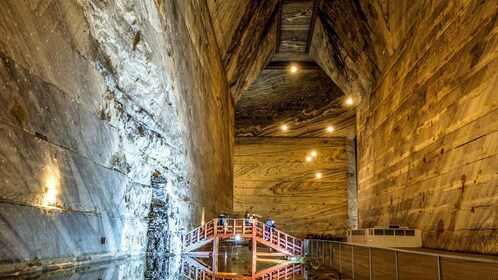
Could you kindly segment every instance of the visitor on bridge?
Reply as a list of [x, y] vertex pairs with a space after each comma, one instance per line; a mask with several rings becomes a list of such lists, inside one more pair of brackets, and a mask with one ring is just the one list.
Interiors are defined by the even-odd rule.
[[268, 216], [266, 219], [265, 226], [266, 224], [265, 231], [267, 234], [266, 238], [264, 239], [269, 240], [270, 240], [270, 237], [273, 223], [272, 220], [268, 219], [270, 218]]
[[217, 225], [220, 226], [225, 226], [225, 214], [223, 213], [221, 213], [218, 218], [218, 220]]
[[247, 211], [246, 210], [245, 217], [246, 221], [245, 222], [246, 226], [248, 226], [252, 225], [252, 215]]

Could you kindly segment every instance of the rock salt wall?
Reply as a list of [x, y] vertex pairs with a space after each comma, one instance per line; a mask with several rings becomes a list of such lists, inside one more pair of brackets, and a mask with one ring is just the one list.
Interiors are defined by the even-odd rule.
[[[359, 226], [364, 227], [394, 223], [422, 229], [423, 245], [432, 248], [497, 254], [498, 220], [497, 166], [498, 72], [498, 3], [494, 1], [422, 1], [413, 3], [410, 17], [402, 15], [399, 19], [418, 19], [417, 23], [402, 33], [401, 42], [388, 61], [381, 75], [376, 80], [373, 93], [360, 104], [357, 115], [359, 184]], [[377, 22], [381, 27], [384, 17], [377, 17]], [[394, 12], [390, 15], [391, 19], [403, 14]]]
[[[178, 253], [181, 233], [200, 222], [201, 208], [205, 206], [207, 219], [223, 210], [231, 210], [232, 202], [233, 105], [205, 1], [138, 1], [126, 0], [104, 1], [83, 0], [23, 1], [11, 0], [0, 2], [0, 159], [0, 264], [0, 271], [15, 270], [28, 264], [36, 268], [52, 262], [88, 259], [111, 258], [122, 255], [144, 254], [148, 243], [150, 252]], [[148, 230], [149, 221], [163, 231]], [[168, 211], [154, 211], [165, 206]]]

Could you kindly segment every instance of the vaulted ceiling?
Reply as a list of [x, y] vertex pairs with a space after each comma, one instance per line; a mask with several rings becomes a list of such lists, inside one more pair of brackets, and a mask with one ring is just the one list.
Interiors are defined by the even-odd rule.
[[[355, 137], [355, 106], [375, 87], [374, 82], [399, 44], [400, 34], [392, 34], [391, 27], [400, 23], [401, 18], [390, 15], [392, 9], [412, 14], [414, 5], [403, 1], [402, 5], [394, 7], [391, 0], [387, 4], [379, 0], [368, 1], [354, 0], [273, 0], [265, 1], [243, 0], [232, 1], [224, 0], [209, 0], [209, 7], [227, 76], [235, 101], [235, 136], [308, 137]], [[396, 27], [397, 32], [408, 32], [414, 20], [406, 20], [408, 27]], [[290, 66], [297, 66], [297, 73], [291, 73]], [[348, 98], [353, 99], [353, 106], [345, 103]], [[280, 129], [282, 125], [287, 125], [287, 132]], [[334, 130], [331, 134], [327, 129], [330, 125]]]

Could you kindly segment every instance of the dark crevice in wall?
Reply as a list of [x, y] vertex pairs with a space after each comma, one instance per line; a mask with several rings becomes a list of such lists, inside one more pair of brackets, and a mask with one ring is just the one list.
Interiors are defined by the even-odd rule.
[[175, 214], [173, 203], [169, 200], [173, 199], [167, 194], [166, 185], [168, 182], [168, 178], [156, 174], [151, 178], [152, 192], [152, 197], [150, 205], [150, 211], [148, 217], [148, 227], [147, 234], [148, 240], [146, 252], [146, 266], [145, 277], [148, 279], [162, 279], [167, 276], [169, 272], [167, 268], [170, 262], [169, 258], [174, 256], [172, 245], [173, 241], [171, 237], [175, 233], [171, 231], [171, 226], [176, 223], [181, 217]]

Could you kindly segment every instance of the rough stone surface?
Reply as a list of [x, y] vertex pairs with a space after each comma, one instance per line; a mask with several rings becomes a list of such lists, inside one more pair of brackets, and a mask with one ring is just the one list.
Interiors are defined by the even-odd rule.
[[358, 102], [360, 101], [362, 96], [368, 94], [375, 79], [378, 75], [379, 70], [382, 66], [382, 59], [377, 60], [378, 57], [383, 58], [382, 56], [377, 56], [375, 51], [381, 46], [369, 27], [363, 11], [360, 5], [360, 1], [339, 0], [337, 1], [323, 1], [319, 11], [317, 20], [310, 49], [310, 55], [324, 70], [347, 96], [352, 97]]
[[[136, 1], [124, 0], [104, 1], [82, 0], [19, 1], [13, 0], [0, 2], [0, 89], [0, 231], [0, 262], [29, 263], [35, 260], [68, 260], [99, 255], [145, 254], [149, 234], [149, 251], [155, 253], [179, 253], [180, 234], [200, 222], [201, 208], [205, 206], [207, 219], [223, 210], [229, 211], [232, 205], [233, 102], [211, 23], [206, 2], [176, 1]], [[165, 211], [155, 211], [157, 205], [166, 205]], [[152, 230], [159, 224], [165, 224], [161, 231]], [[152, 184], [152, 179], [161, 180], [161, 184]]]
[[255, 1], [251, 0], [223, 1], [211, 0], [207, 0], [210, 14], [228, 82], [236, 103], [242, 94], [250, 86], [270, 60], [271, 56], [276, 52], [276, 18], [278, 0]]

